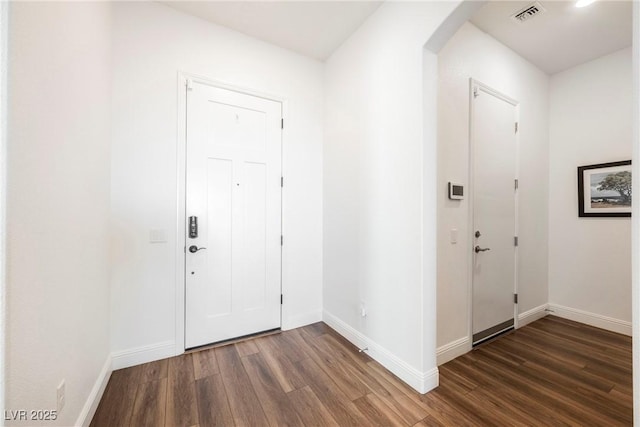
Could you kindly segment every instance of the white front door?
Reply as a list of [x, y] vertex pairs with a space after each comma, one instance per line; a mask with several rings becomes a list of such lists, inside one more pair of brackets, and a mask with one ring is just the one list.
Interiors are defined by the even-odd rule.
[[191, 348], [281, 327], [281, 131], [282, 105], [278, 102], [225, 89], [194, 82], [187, 91], [186, 215], [185, 286], [185, 346]]
[[473, 80], [471, 94], [471, 136], [473, 167], [473, 225], [472, 248], [474, 261], [472, 282], [473, 290], [472, 319], [474, 344], [512, 328], [514, 324], [514, 297], [516, 278], [516, 214], [517, 110], [517, 102]]

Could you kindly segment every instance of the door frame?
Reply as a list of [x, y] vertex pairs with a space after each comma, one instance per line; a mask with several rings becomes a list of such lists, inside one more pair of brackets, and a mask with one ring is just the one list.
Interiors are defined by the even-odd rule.
[[[474, 88], [489, 95], [496, 97], [514, 106], [515, 108], [515, 119], [519, 124], [520, 109], [520, 105], [518, 101], [487, 85], [471, 77], [469, 81], [469, 149], [468, 167], [469, 175], [468, 180], [469, 184], [468, 199], [468, 222], [469, 244], [467, 249], [468, 283], [468, 342], [469, 349], [473, 348], [473, 278], [474, 256], [473, 250], [474, 216], [474, 151], [474, 143], [475, 144], [473, 132], [474, 128]], [[515, 134], [515, 179], [519, 179], [519, 163], [520, 128]], [[518, 294], [518, 276], [519, 246], [515, 246], [514, 257], [514, 284], [513, 293]], [[517, 236], [519, 231], [519, 188], [515, 193], [514, 201], [515, 205], [514, 216], [515, 214], [515, 226], [514, 235]], [[513, 303], [514, 329], [519, 329], [518, 312], [518, 304]]]
[[[176, 180], [177, 184], [176, 205], [176, 229], [175, 260], [176, 264], [175, 279], [175, 356], [185, 353], [186, 300], [185, 252], [186, 244], [185, 226], [186, 222], [186, 156], [187, 140], [186, 135], [187, 113], [187, 103], [186, 94], [188, 81], [196, 82], [217, 88], [224, 89], [277, 102], [282, 105], [282, 118], [286, 121], [288, 114], [288, 103], [286, 98], [261, 91], [239, 86], [218, 80], [188, 72], [178, 71], [177, 78], [177, 98], [178, 102], [177, 115], [177, 147]], [[281, 176], [284, 176], [285, 164], [284, 148], [285, 142], [288, 138], [287, 127], [283, 127], [281, 131]], [[285, 261], [285, 249], [281, 245], [280, 287], [281, 293], [285, 293], [285, 283], [283, 276]], [[281, 234], [285, 233], [283, 208], [285, 199], [285, 191], [281, 186]], [[283, 314], [286, 305], [282, 304], [280, 310], [280, 324], [282, 327]]]

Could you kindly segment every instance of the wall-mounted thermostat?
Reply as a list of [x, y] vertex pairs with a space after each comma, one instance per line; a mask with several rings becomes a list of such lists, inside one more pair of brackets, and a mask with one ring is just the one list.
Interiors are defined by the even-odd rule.
[[454, 182], [449, 182], [448, 185], [448, 195], [449, 199], [454, 200], [462, 200], [464, 197], [464, 188], [462, 184], [452, 183]]

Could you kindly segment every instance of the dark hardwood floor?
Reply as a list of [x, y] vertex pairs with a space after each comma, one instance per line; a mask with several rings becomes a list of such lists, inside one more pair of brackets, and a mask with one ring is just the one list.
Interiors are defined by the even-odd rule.
[[440, 367], [440, 387], [424, 395], [418, 394], [323, 323], [225, 346], [184, 355], [113, 372], [91, 426], [233, 426], [451, 426], [506, 425], [555, 426], [562, 425], [611, 426], [632, 424], [631, 338], [550, 316], [477, 348], [465, 355]]

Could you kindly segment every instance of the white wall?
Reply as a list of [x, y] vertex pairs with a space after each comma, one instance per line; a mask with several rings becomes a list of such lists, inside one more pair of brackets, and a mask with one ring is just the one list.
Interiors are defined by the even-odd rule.
[[598, 322], [597, 326], [611, 328], [630, 334], [631, 310], [631, 218], [578, 218], [577, 166], [632, 159], [632, 84], [631, 49], [627, 48], [552, 76], [550, 90], [550, 155], [549, 226], [549, 302], [559, 314], [589, 323]]
[[[31, 409], [56, 410], [56, 389], [62, 380], [66, 380], [66, 403], [57, 420], [46, 425], [72, 425], [83, 420], [88, 408], [84, 407], [109, 359], [108, 223], [109, 219], [110, 67], [110, 6], [106, 3], [31, 3], [15, 2], [10, 5], [8, 178], [7, 227], [8, 342], [5, 348], [7, 359], [7, 410]], [[34, 425], [34, 420], [23, 424]]]
[[[3, 1], [0, 5], [0, 343], [6, 343], [6, 199], [7, 133], [7, 110], [8, 48], [8, 3]], [[5, 407], [5, 351], [0, 349], [0, 413], [4, 413]]]
[[[112, 235], [111, 256], [112, 349], [116, 352], [115, 367], [173, 354], [182, 343], [175, 343], [176, 290], [177, 136], [178, 104], [177, 75], [181, 71], [287, 98], [288, 114], [286, 118], [283, 165], [285, 180], [283, 213], [285, 242], [283, 253], [283, 327], [294, 327], [321, 319], [322, 295], [322, 68], [321, 63], [273, 46], [152, 2], [115, 2], [114, 11], [113, 139], [111, 162]], [[166, 230], [168, 243], [148, 243], [150, 229]]]
[[[640, 391], [640, 315], [639, 311], [640, 303], [640, 290], [639, 286], [640, 272], [640, 204], [636, 203], [632, 205], [632, 217], [631, 221], [632, 243], [631, 255], [632, 273], [632, 330], [633, 390]], [[634, 1], [633, 6], [632, 65], [632, 155], [632, 188], [640, 188], [640, 136], [640, 80], [640, 23], [640, 4]], [[636, 392], [633, 396], [634, 420], [635, 425], [640, 424], [640, 393]]]
[[[434, 142], [423, 145], [423, 45], [436, 28], [456, 6], [457, 2], [386, 2], [327, 60], [325, 79], [324, 210], [324, 298], [325, 320], [359, 345], [368, 346], [371, 355], [417, 389], [425, 391], [438, 384], [435, 357], [435, 271], [431, 265], [422, 270], [436, 254], [431, 239], [424, 239], [435, 227], [435, 210], [423, 209], [423, 193], [430, 199], [436, 185], [432, 178], [423, 189], [423, 176], [429, 176], [435, 169]], [[364, 318], [359, 315], [360, 303], [365, 303], [368, 315]], [[423, 151], [427, 159], [423, 165]]]
[[[511, 50], [470, 23], [465, 23], [438, 54], [439, 89], [438, 98], [438, 178], [437, 193], [438, 215], [438, 318], [437, 344], [441, 352], [455, 342], [459, 345], [449, 354], [439, 355], [439, 364], [470, 348], [469, 314], [470, 294], [469, 254], [474, 230], [469, 229], [469, 206], [471, 195], [460, 201], [448, 200], [446, 184], [450, 181], [463, 183], [469, 189], [469, 78], [473, 78], [519, 101], [519, 215], [518, 310], [521, 314], [538, 307], [538, 314], [543, 313], [548, 294], [547, 267], [548, 146], [548, 76]], [[458, 243], [450, 244], [450, 229], [458, 229]]]

